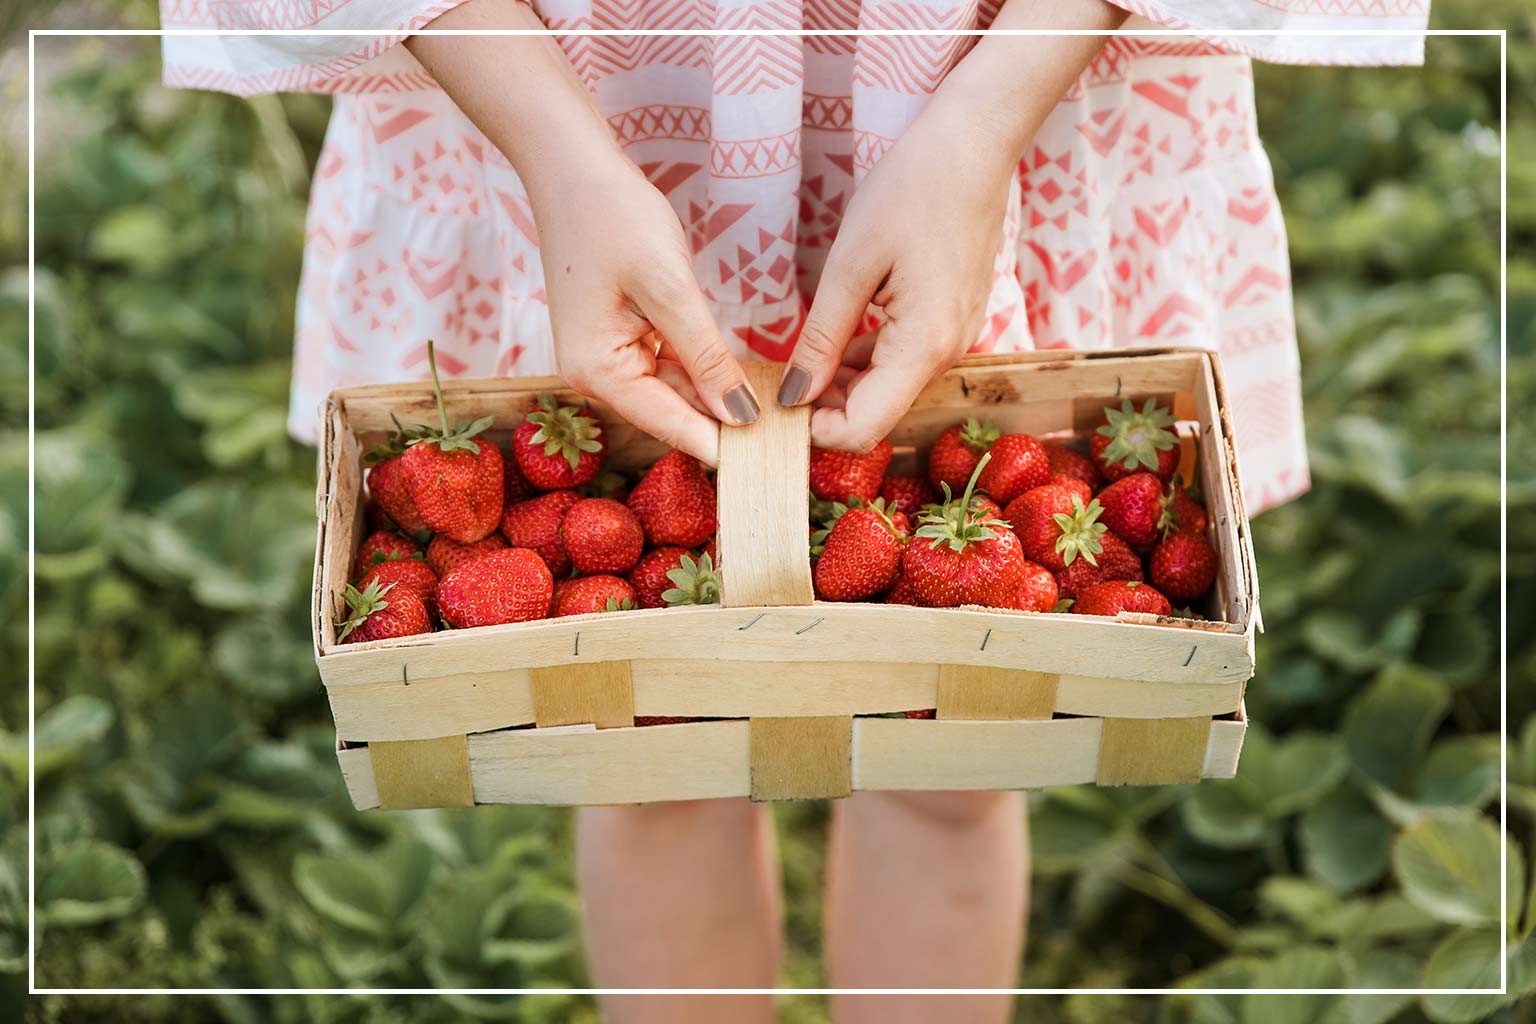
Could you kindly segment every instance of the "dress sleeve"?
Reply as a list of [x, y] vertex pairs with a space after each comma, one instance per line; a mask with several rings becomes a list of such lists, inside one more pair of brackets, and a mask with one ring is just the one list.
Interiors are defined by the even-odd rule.
[[355, 30], [358, 35], [163, 35], [163, 79], [168, 86], [222, 91], [244, 96], [276, 92], [336, 92], [358, 87], [359, 79], [374, 74], [425, 75], [418, 63], [398, 45], [406, 36], [467, 0], [160, 0], [162, 28], [169, 30], [223, 30], [231, 32], [271, 29]]
[[[1220, 49], [1275, 63], [1334, 65], [1415, 65], [1423, 63], [1423, 41], [1431, 0], [1175, 0], [1109, 0], [1134, 16], [1124, 27], [1188, 29], [1201, 32], [1206, 42]], [[1362, 33], [1374, 30], [1392, 30], [1392, 35], [1356, 35], [1292, 34], [1297, 30], [1320, 33], [1330, 31]], [[1265, 34], [1239, 35], [1225, 34], [1235, 29]], [[1167, 38], [1156, 42], [1179, 43], [1179, 39]]]

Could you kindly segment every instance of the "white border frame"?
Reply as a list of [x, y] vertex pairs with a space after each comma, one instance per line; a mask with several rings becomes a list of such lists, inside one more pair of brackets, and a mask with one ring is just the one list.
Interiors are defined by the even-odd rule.
[[809, 36], [1078, 36], [1129, 37], [1361, 36], [1498, 37], [1500, 41], [1499, 177], [1500, 513], [1499, 661], [1500, 665], [1500, 785], [1499, 818], [1501, 838], [1507, 840], [1508, 699], [1507, 694], [1507, 143], [1508, 96], [1507, 29], [1245, 30], [1073, 30], [1069, 29], [967, 30], [917, 29], [885, 30], [615, 30], [576, 29], [559, 32], [529, 29], [472, 31], [425, 29], [403, 34], [400, 30], [282, 29], [233, 31], [214, 29], [29, 29], [27, 57], [28, 316], [28, 593], [28, 873], [28, 995], [443, 995], [710, 995], [729, 994], [788, 995], [973, 995], [1007, 993], [1015, 995], [1459, 995], [1508, 994], [1508, 942], [1507, 841], [1501, 842], [1500, 981], [1498, 989], [1377, 989], [1149, 988], [1117, 989], [1079, 988], [896, 988], [864, 989], [829, 988], [677, 989], [545, 988], [531, 989], [419, 988], [36, 988], [35, 828], [35, 498], [35, 269], [36, 39], [42, 37], [290, 36], [324, 35], [374, 37], [407, 35], [732, 36], [742, 35]]

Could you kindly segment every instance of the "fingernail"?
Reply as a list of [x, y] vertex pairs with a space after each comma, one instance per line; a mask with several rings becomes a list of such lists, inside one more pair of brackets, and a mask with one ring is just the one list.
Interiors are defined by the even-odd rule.
[[729, 413], [738, 425], [749, 425], [757, 420], [760, 410], [759, 404], [747, 386], [743, 384], [730, 389], [724, 396], [724, 402]]
[[791, 407], [796, 405], [802, 401], [808, 389], [810, 378], [809, 372], [797, 366], [791, 366], [783, 376], [777, 398], [778, 403], [782, 406]]

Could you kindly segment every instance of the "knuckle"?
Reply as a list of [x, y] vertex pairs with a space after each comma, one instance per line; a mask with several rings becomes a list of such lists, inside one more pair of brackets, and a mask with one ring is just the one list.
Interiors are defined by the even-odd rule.
[[692, 355], [689, 365], [690, 375], [695, 381], [722, 384], [735, 377], [736, 360], [722, 344], [711, 343], [702, 346]]
[[829, 331], [819, 320], [808, 318], [803, 326], [797, 346], [797, 351], [819, 361], [831, 360], [838, 352], [838, 344]]

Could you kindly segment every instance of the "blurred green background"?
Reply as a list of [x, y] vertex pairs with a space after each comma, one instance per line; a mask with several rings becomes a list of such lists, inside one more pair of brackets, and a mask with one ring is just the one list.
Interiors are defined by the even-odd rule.
[[[354, 814], [342, 787], [306, 627], [314, 455], [282, 434], [306, 186], [328, 113], [322, 97], [237, 99], [161, 89], [154, 40], [40, 40], [37, 345], [38, 984], [46, 986], [568, 986], [585, 984], [575, 917], [569, 812], [536, 808]], [[1032, 798], [1036, 885], [1021, 983], [1033, 986], [1483, 986], [1496, 983], [1499, 916], [1498, 40], [1432, 39], [1426, 70], [1257, 69], [1261, 119], [1291, 229], [1315, 490], [1256, 521], [1266, 626], [1240, 778], [1190, 787], [1056, 790]], [[1529, 458], [1536, 430], [1536, 24], [1525, 0], [1437, 0], [1439, 27], [1510, 25], [1509, 210], [1510, 931], [1514, 985], [1536, 984], [1536, 649], [1536, 476]], [[25, 36], [18, 29], [61, 17], [52, 3], [0, 10], [0, 662], [10, 664], [0, 714], [0, 1019], [26, 993], [25, 392]], [[579, 998], [48, 998], [27, 1000], [29, 1017], [49, 1021], [395, 1022], [596, 1019], [593, 1002]], [[1531, 1020], [1511, 997], [1037, 997], [1018, 1010], [1027, 1021], [1328, 1022]], [[818, 927], [826, 806], [778, 807], [787, 895], [786, 985], [824, 985]], [[152, 5], [126, 1], [72, 12], [72, 24], [154, 25]], [[826, 1020], [824, 999], [787, 997], [784, 1021]]]

